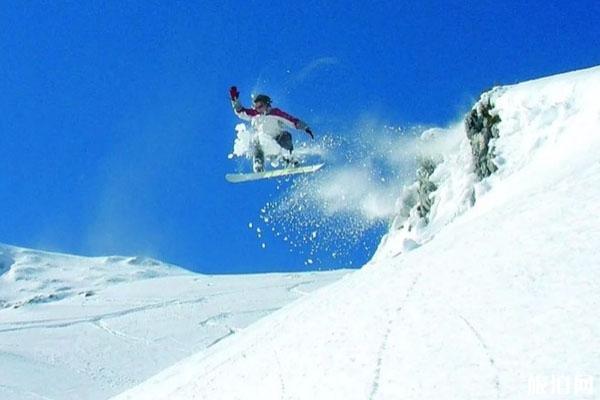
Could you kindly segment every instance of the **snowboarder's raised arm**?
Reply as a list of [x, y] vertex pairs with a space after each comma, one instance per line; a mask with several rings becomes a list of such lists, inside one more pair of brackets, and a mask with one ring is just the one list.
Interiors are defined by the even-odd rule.
[[232, 106], [234, 112], [240, 119], [247, 120], [251, 120], [253, 116], [259, 115], [256, 110], [243, 107], [239, 99], [239, 92], [236, 86], [232, 86], [230, 89], [230, 95]]

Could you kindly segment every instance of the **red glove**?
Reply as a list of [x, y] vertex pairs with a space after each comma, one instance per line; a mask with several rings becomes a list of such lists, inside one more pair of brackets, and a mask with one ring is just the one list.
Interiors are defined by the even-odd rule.
[[312, 139], [314, 139], [314, 135], [311, 129], [310, 128], [306, 128], [305, 131], [311, 138]]
[[230, 90], [229, 91], [231, 100], [234, 101], [238, 99], [239, 97], [239, 92], [236, 86], [231, 86]]

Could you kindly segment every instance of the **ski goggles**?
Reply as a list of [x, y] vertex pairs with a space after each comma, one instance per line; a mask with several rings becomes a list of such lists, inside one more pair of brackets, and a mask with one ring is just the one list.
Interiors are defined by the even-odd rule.
[[257, 111], [262, 111], [266, 109], [266, 104], [262, 102], [257, 102], [253, 104], [253, 108]]

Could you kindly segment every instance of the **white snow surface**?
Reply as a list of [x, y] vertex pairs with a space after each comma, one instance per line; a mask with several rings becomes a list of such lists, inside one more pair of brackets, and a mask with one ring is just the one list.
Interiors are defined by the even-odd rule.
[[[429, 225], [408, 232], [394, 229], [384, 238], [374, 259], [360, 270], [285, 307], [235, 335], [176, 364], [115, 399], [447, 399], [600, 399], [600, 189], [600, 67], [494, 89], [490, 94], [502, 121], [499, 126], [500, 137], [494, 143], [499, 171], [481, 182], [476, 182], [463, 127], [457, 126], [427, 134], [444, 137], [446, 152], [434, 175], [438, 188]], [[470, 203], [474, 191], [476, 203]]]
[[316, 288], [336, 280], [348, 271], [238, 275], [202, 275], [146, 258], [105, 257], [89, 258], [43, 252], [0, 245], [0, 400], [45, 399], [105, 399], [141, 382], [181, 359], [212, 346], [227, 337], [232, 336], [250, 324]]

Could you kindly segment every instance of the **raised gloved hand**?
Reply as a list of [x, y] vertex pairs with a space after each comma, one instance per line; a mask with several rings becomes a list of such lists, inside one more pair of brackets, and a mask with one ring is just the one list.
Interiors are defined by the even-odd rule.
[[312, 138], [310, 139], [314, 139], [314, 135], [312, 131], [308, 126], [305, 130], [305, 132]]
[[234, 101], [235, 101], [239, 98], [239, 94], [240, 94], [236, 86], [231, 86], [230, 90], [229, 91], [231, 100]]

